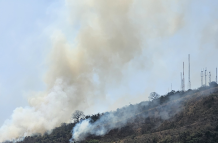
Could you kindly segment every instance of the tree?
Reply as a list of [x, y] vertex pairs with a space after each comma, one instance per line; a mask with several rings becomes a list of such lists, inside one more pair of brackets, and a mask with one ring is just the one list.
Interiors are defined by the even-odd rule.
[[72, 115], [72, 120], [73, 118], [74, 122], [79, 122], [80, 120], [81, 119], [85, 117], [85, 116], [83, 112], [83, 111], [76, 110]]
[[213, 81], [209, 83], [209, 86], [212, 87], [217, 87], [218, 85], [216, 82]]
[[151, 92], [148, 98], [149, 98], [149, 101], [151, 101], [160, 97], [160, 95], [155, 92]]

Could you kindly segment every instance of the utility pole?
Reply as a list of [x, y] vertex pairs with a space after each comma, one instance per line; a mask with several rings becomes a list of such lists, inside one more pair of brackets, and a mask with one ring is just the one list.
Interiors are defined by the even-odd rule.
[[209, 83], [211, 83], [211, 72], [209, 72]]

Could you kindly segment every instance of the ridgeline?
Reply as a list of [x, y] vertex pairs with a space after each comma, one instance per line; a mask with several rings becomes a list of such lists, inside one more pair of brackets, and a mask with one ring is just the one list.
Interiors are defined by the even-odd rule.
[[[167, 94], [160, 97], [151, 101], [144, 101], [140, 103], [133, 105], [126, 106], [120, 109], [117, 109], [116, 114], [121, 114], [125, 111], [129, 111], [134, 108], [137, 108], [137, 112], [135, 112], [133, 116], [128, 117], [127, 122], [125, 126], [113, 129], [109, 131], [103, 136], [96, 136], [91, 134], [82, 141], [82, 143], [105, 143], [109, 142], [124, 143], [130, 143], [134, 142], [141, 143], [176, 143], [174, 142], [183, 143], [216, 143], [218, 140], [218, 87], [216, 83], [212, 82], [209, 86], [201, 87], [197, 89], [193, 90], [184, 91], [172, 91]], [[32, 136], [28, 136], [18, 143], [69, 143], [69, 141], [72, 137], [71, 131], [76, 123], [72, 123], [68, 124], [63, 123], [60, 127], [55, 128], [50, 134], [46, 133], [42, 135], [37, 134]], [[87, 116], [80, 120], [90, 119], [91, 124], [96, 122], [104, 115], [109, 113], [110, 112], [99, 114]], [[115, 123], [119, 124], [120, 120]], [[103, 126], [108, 126], [104, 124]]]

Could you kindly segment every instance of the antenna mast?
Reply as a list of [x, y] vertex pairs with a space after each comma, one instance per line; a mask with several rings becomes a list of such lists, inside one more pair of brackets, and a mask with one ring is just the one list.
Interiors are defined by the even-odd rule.
[[217, 67], [216, 69], [216, 84], [217, 82]]
[[207, 69], [205, 69], [205, 85], [206, 87], [206, 78], [207, 74], [206, 73], [207, 73]]
[[184, 61], [183, 63], [183, 91], [185, 91], [185, 84], [184, 71]]
[[203, 86], [203, 70], [201, 70], [201, 86]]
[[209, 72], [209, 83], [211, 83], [211, 72]]
[[190, 54], [188, 55], [189, 67], [189, 78], [188, 76], [189, 80], [189, 89], [191, 89], [191, 85], [190, 76]]

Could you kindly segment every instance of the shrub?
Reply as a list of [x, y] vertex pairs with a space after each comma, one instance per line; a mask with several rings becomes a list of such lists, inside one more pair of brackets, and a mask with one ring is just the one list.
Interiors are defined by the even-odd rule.
[[92, 140], [91, 140], [87, 143], [99, 143], [99, 141], [94, 139]]

